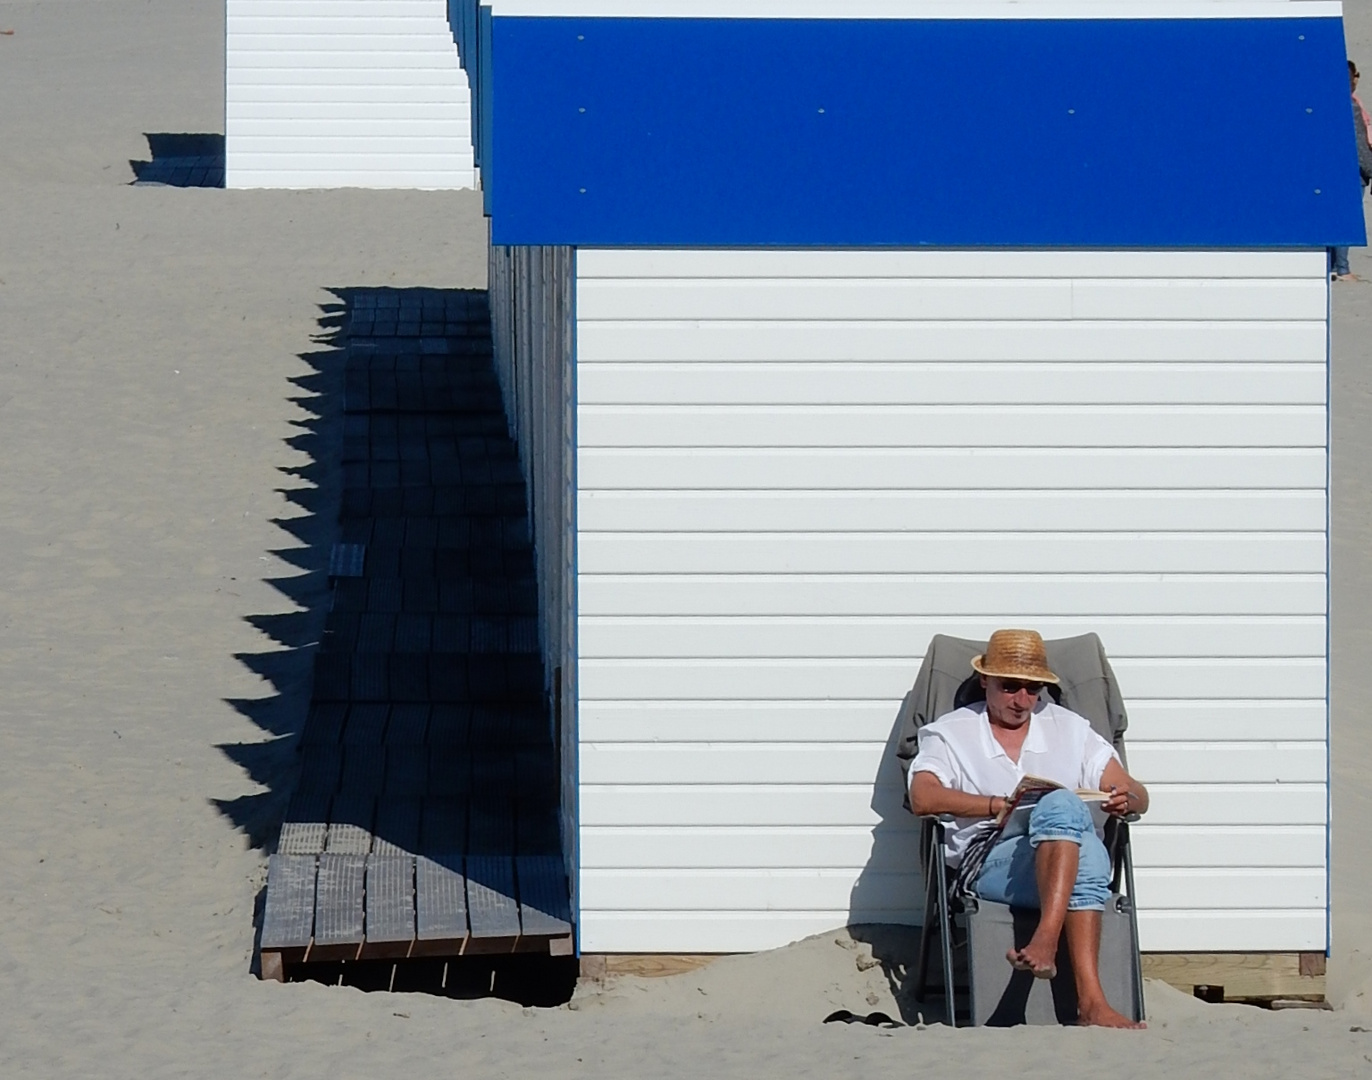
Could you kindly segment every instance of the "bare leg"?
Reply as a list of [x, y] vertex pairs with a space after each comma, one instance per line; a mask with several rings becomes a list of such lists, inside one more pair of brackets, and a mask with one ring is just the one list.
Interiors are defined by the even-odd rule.
[[1147, 1025], [1131, 1021], [1108, 1005], [1099, 977], [1099, 954], [1102, 924], [1102, 912], [1094, 910], [1067, 911], [1065, 923], [1068, 949], [1077, 990], [1079, 1013], [1078, 1023], [1082, 1025], [1141, 1029]]
[[1040, 904], [1040, 918], [1036, 932], [1024, 948], [1007, 952], [1007, 958], [1013, 965], [1030, 967], [1037, 976], [1051, 978], [1054, 973], [1059, 942], [1067, 913], [1067, 907], [1077, 876], [1080, 854], [1079, 845], [1070, 839], [1040, 842], [1035, 852], [1035, 866]]

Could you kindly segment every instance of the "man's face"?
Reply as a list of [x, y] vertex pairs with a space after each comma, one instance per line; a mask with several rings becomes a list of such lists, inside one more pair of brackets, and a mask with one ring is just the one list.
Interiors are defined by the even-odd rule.
[[1034, 682], [983, 675], [980, 680], [986, 692], [987, 707], [992, 721], [1007, 727], [1018, 728], [1028, 722], [1043, 684]]

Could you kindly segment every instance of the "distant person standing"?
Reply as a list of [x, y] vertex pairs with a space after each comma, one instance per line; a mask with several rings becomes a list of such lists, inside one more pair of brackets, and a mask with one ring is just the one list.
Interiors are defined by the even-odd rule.
[[[1372, 144], [1369, 140], [1369, 129], [1372, 125], [1372, 119], [1356, 94], [1359, 77], [1359, 72], [1354, 62], [1349, 59], [1348, 64], [1354, 125], [1361, 181], [1361, 187], [1365, 188], [1372, 175]], [[1359, 279], [1351, 271], [1349, 264], [1349, 248], [1345, 246], [1331, 248], [1331, 271], [1333, 279], [1339, 281], [1354, 281]]]

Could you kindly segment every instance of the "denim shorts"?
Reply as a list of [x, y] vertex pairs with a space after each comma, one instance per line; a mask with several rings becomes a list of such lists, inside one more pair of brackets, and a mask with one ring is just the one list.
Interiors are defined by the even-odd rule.
[[1029, 814], [1028, 832], [1006, 838], [996, 844], [988, 854], [976, 884], [976, 892], [985, 900], [1034, 909], [1040, 908], [1036, 875], [1035, 848], [1044, 841], [1070, 840], [1080, 846], [1077, 878], [1068, 903], [1068, 910], [1103, 910], [1110, 896], [1111, 865], [1108, 853], [1096, 834], [1090, 810], [1075, 793], [1065, 790], [1056, 790], [1044, 796]]

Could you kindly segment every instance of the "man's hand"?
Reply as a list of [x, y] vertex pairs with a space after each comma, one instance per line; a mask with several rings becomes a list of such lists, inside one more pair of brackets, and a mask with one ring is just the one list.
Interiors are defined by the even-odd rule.
[[1102, 803], [1102, 809], [1108, 814], [1116, 816], [1124, 816], [1128, 814], [1137, 812], [1138, 796], [1131, 791], [1122, 791], [1114, 786], [1108, 789], [1111, 797]]
[[1111, 760], [1103, 772], [1100, 783], [1101, 789], [1110, 793], [1111, 797], [1102, 804], [1102, 809], [1108, 814], [1115, 816], [1125, 816], [1131, 814], [1142, 814], [1146, 812], [1150, 802], [1147, 789], [1125, 771], [1118, 761]]

